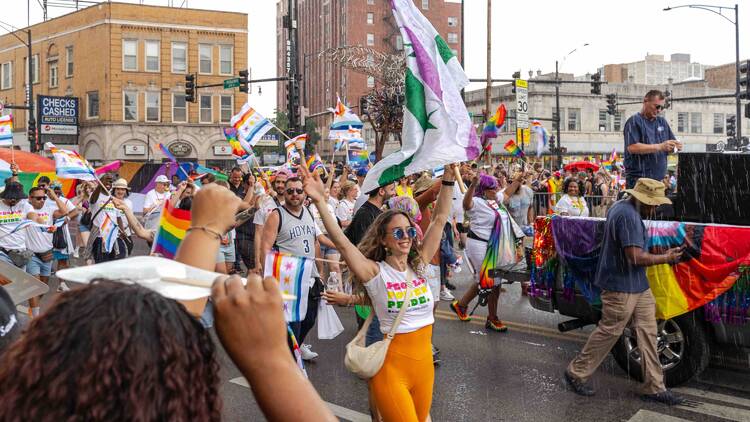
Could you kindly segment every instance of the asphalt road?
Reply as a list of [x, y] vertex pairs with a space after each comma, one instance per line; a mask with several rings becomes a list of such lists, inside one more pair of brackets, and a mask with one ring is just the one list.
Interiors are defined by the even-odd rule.
[[[490, 332], [484, 329], [485, 308], [478, 308], [473, 322], [459, 322], [449, 310], [447, 302], [440, 302], [434, 332], [434, 344], [440, 348], [442, 363], [437, 367], [431, 415], [433, 421], [685, 421], [750, 421], [750, 373], [711, 367], [698, 378], [675, 390], [694, 401], [694, 407], [670, 407], [642, 402], [637, 394], [639, 383], [629, 380], [612, 358], [608, 357], [592, 379], [597, 395], [588, 399], [577, 396], [566, 389], [562, 376], [565, 367], [580, 349], [585, 341], [590, 328], [567, 333], [559, 333], [555, 325], [566, 318], [532, 309], [520, 292], [520, 284], [507, 285], [507, 292], [502, 295], [500, 316], [510, 328], [506, 334]], [[318, 340], [315, 328], [306, 340], [320, 356], [305, 366], [311, 381], [322, 397], [342, 420], [361, 421], [369, 420], [366, 384], [348, 372], [343, 365], [344, 347], [357, 331], [353, 308], [335, 307], [346, 330], [334, 340]], [[217, 341], [222, 370], [222, 394], [224, 405], [224, 419], [228, 421], [264, 420], [262, 414], [254, 401], [246, 382], [228, 358]], [[453, 280], [458, 286], [457, 295], [462, 293], [470, 283], [469, 273], [465, 270]], [[294, 397], [279, 397], [279, 400], [298, 400]], [[57, 283], [54, 279], [51, 287], [53, 292]]]

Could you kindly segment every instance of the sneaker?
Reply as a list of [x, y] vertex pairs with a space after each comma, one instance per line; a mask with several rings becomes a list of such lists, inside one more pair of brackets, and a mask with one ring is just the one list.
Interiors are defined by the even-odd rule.
[[671, 390], [667, 390], [654, 394], [645, 394], [641, 396], [642, 400], [646, 401], [650, 401], [657, 402], [665, 404], [669, 406], [685, 404], [687, 400], [675, 394]]
[[441, 289], [439, 296], [440, 300], [445, 301], [451, 301], [455, 300], [455, 298], [448, 289], [443, 289], [442, 291]]
[[71, 290], [69, 286], [63, 281], [60, 281], [60, 282], [57, 289], [58, 292], [65, 292]]
[[461, 321], [470, 321], [471, 317], [466, 313], [466, 307], [462, 307], [458, 304], [458, 300], [454, 300], [449, 306], [450, 308], [457, 316]]
[[303, 343], [300, 347], [300, 353], [303, 360], [308, 361], [312, 360], [318, 357], [318, 353], [314, 352], [311, 350], [311, 346]]
[[593, 389], [584, 383], [573, 376], [566, 370], [564, 373], [564, 378], [568, 386], [577, 394], [583, 396], [593, 396], [595, 393]]
[[456, 288], [456, 286], [448, 281], [445, 283], [445, 287], [449, 290], [455, 290]]
[[442, 362], [440, 358], [439, 358], [435, 355], [433, 355], [433, 365], [435, 366], [439, 366], [441, 362]]
[[503, 324], [501, 320], [497, 319], [492, 319], [488, 318], [486, 322], [485, 327], [490, 330], [498, 332], [505, 332], [508, 330], [507, 326]]

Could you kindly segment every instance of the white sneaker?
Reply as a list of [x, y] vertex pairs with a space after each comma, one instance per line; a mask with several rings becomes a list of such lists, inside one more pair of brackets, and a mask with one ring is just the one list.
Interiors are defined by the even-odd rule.
[[71, 290], [69, 286], [63, 281], [60, 281], [59, 285], [57, 289], [58, 292], [65, 292]]
[[309, 361], [314, 359], [318, 357], [318, 353], [312, 351], [310, 345], [306, 344], [303, 343], [300, 347], [300, 351], [302, 359], [306, 361]]
[[442, 289], [439, 295], [440, 300], [445, 301], [453, 301], [455, 298], [449, 290], [445, 289]]

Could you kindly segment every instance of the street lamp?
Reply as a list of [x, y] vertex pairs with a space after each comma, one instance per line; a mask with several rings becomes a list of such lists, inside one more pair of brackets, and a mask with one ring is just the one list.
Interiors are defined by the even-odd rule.
[[[556, 60], [555, 65], [555, 79], [556, 123], [556, 135], [557, 141], [556, 145], [558, 162], [561, 166], [562, 162], [561, 137], [560, 133], [561, 133], [560, 125], [561, 126], [560, 112], [559, 89], [560, 85], [559, 72], [560, 65], [558, 60]], [[581, 46], [573, 49], [565, 55], [562, 59], [563, 65], [566, 59], [580, 48], [583, 48], [589, 46], [589, 43], [585, 43]]]
[[[736, 4], [732, 7], [698, 4], [690, 4], [664, 8], [663, 11], [669, 11], [675, 9], [688, 7], [686, 8], [702, 9], [718, 15], [731, 23], [735, 26], [735, 46], [736, 60], [735, 64], [736, 70], [736, 127], [736, 138], [741, 140], [741, 116], [740, 79], [740, 63], [739, 40], [738, 9], [738, 5]], [[727, 16], [723, 14], [723, 10], [734, 10], [734, 21]]]

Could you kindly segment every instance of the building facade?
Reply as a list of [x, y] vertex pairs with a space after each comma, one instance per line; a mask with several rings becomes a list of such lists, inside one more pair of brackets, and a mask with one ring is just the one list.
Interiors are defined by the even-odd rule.
[[[185, 102], [185, 74], [197, 72], [198, 84], [220, 83], [247, 68], [247, 14], [105, 2], [31, 26], [32, 41], [33, 95], [75, 97], [79, 99], [78, 136], [42, 135], [41, 142], [67, 144], [95, 163], [119, 159], [134, 161], [159, 160], [164, 158], [156, 143], [162, 143], [180, 160], [197, 160], [215, 165], [231, 159], [221, 129], [246, 101], [246, 94], [220, 88], [199, 89], [196, 103]], [[5, 103], [25, 104], [27, 79], [27, 48], [12, 34], [0, 36], [0, 97]], [[27, 150], [26, 130], [27, 112], [15, 112], [15, 144]]]
[[[350, 106], [356, 106], [360, 98], [379, 86], [379, 82], [373, 77], [347, 69], [317, 55], [326, 49], [344, 46], [365, 46], [386, 54], [402, 54], [403, 41], [391, 11], [390, 2], [386, 0], [297, 0], [299, 64], [297, 72], [301, 75], [300, 88], [300, 100], [306, 115], [317, 114], [335, 106], [337, 94]], [[430, 21], [461, 61], [461, 4], [444, 0], [414, 0], [418, 8]], [[277, 67], [279, 76], [287, 76], [287, 32], [282, 23], [288, 9], [288, 0], [280, 0], [277, 4]], [[277, 93], [278, 110], [287, 111], [287, 85], [279, 82]], [[319, 130], [325, 135], [331, 120], [330, 114], [314, 117]], [[363, 135], [369, 144], [374, 144], [374, 134], [366, 125]], [[320, 146], [325, 150], [330, 150], [325, 142]]]
[[[623, 126], [628, 118], [641, 110], [644, 93], [652, 89], [666, 90], [667, 86], [624, 83], [609, 83], [602, 86], [602, 95], [591, 95], [589, 84], [561, 84], [560, 95], [561, 146], [567, 148], [568, 154], [597, 153], [610, 153], [613, 148], [622, 153], [624, 149]], [[684, 151], [697, 152], [712, 150], [719, 141], [726, 141], [726, 118], [735, 115], [735, 102], [733, 98], [722, 98], [691, 101], [673, 101], [670, 108], [661, 113], [667, 119], [678, 140], [684, 142]], [[555, 95], [554, 84], [529, 83], [529, 118], [550, 119], [540, 121], [553, 136], [556, 132], [556, 125], [551, 120], [555, 111]], [[492, 88], [492, 108], [497, 107], [501, 101], [507, 106], [509, 118], [506, 129], [493, 143], [493, 152], [502, 152], [502, 145], [510, 138], [515, 139], [515, 96], [510, 85], [501, 85]], [[673, 98], [733, 94], [734, 90], [693, 87], [688, 84], [676, 84], [671, 87]], [[465, 101], [469, 110], [475, 117], [475, 123], [481, 125], [485, 90], [466, 91]], [[618, 112], [614, 116], [607, 113], [606, 94], [616, 93], [618, 97]], [[532, 140], [524, 147], [536, 152], [536, 142]], [[749, 127], [750, 119], [742, 118], [743, 129]]]
[[689, 54], [675, 53], [670, 56], [670, 60], [665, 60], [663, 55], [650, 54], [646, 56], [644, 60], [628, 63], [604, 65], [600, 70], [605, 81], [616, 83], [623, 83], [627, 82], [644, 85], [654, 85], [682, 82], [688, 80], [699, 80], [704, 78], [705, 71], [711, 67], [703, 64], [691, 62]]

